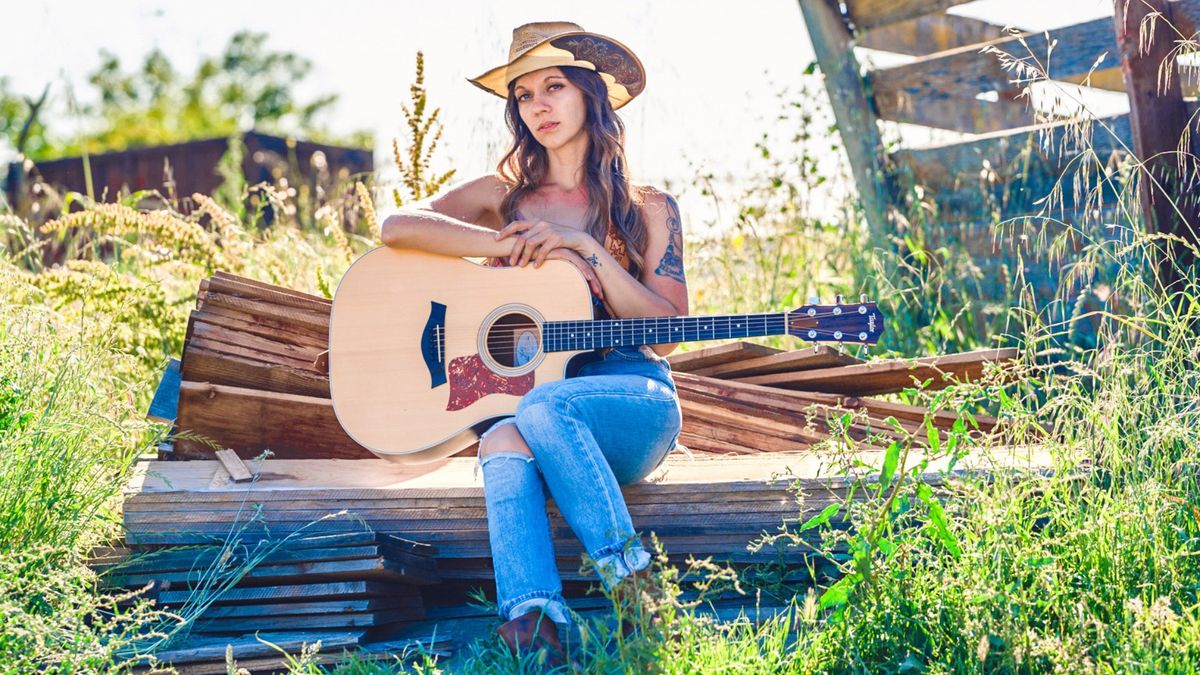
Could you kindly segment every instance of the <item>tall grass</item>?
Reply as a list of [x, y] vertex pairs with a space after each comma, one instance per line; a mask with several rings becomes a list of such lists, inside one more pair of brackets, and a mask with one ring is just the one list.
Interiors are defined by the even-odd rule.
[[[1049, 314], [1023, 281], [1019, 255], [1005, 297], [982, 300], [979, 271], [962, 251], [937, 241], [927, 195], [914, 188], [900, 229], [887, 247], [868, 242], [854, 209], [814, 212], [811, 201], [830, 178], [817, 167], [825, 113], [805, 103], [785, 108], [803, 132], [781, 145], [763, 144], [764, 168], [738, 195], [718, 195], [702, 177], [696, 186], [722, 202], [729, 229], [688, 243], [694, 313], [793, 308], [809, 295], [871, 294], [890, 316], [884, 349], [909, 355], [990, 344], [995, 337], [1022, 348], [1018, 381], [994, 379], [932, 393], [913, 389], [903, 397], [961, 416], [951, 434], [924, 433], [923, 460], [915, 459], [916, 437], [890, 445], [878, 466], [845, 465], [847, 473], [863, 477], [852, 500], [777, 535], [800, 546], [800, 531], [822, 532], [813, 553], [837, 574], [773, 580], [769, 591], [792, 602], [778, 617], [718, 624], [699, 613], [693, 599], [730, 571], [703, 564], [681, 578], [673, 567], [659, 569], [660, 599], [636, 617], [639, 633], [625, 639], [606, 621], [590, 622], [578, 655], [590, 672], [1192, 672], [1200, 668], [1200, 350], [1194, 329], [1200, 314], [1198, 270], [1183, 270], [1190, 285], [1173, 298], [1164, 294], [1149, 273], [1165, 251], [1162, 238], [1144, 231], [1132, 206], [1141, 167], [1133, 162], [1090, 174], [1124, 196], [1122, 217], [1066, 222], [1049, 211], [1038, 218], [994, 224], [1001, 241], [1020, 231], [1037, 254], [1071, 263], [1059, 301], [1088, 296], [1067, 316]], [[351, 259], [374, 241], [346, 224], [342, 205], [288, 206], [298, 196], [277, 183], [256, 188], [281, 218], [267, 225], [239, 199], [195, 197], [191, 213], [168, 200], [148, 211], [135, 194], [112, 206], [70, 196], [73, 212], [56, 220], [0, 215], [6, 243], [0, 271], [0, 634], [0, 662], [17, 671], [118, 669], [122, 660], [146, 644], [167, 644], [178, 619], [136, 604], [130, 610], [95, 590], [95, 578], [82, 565], [86, 548], [119, 533], [119, 490], [132, 461], [165, 433], [140, 419], [161, 364], [180, 350], [186, 313], [199, 279], [218, 268], [325, 295]], [[925, 483], [927, 461], [939, 457], [984, 459], [1031, 445], [1051, 459], [1050, 470], [962, 473]], [[457, 667], [517, 673], [524, 667], [493, 640], [482, 640]], [[971, 432], [972, 415], [982, 408], [1005, 420], [1003, 436], [983, 439]], [[391, 672], [403, 666], [348, 659], [336, 672]], [[373, 222], [367, 188], [357, 187], [349, 205]], [[317, 672], [317, 653], [310, 649], [290, 663], [294, 672]], [[44, 269], [41, 248], [59, 246], [70, 262]], [[1070, 334], [1082, 321], [1092, 324], [1092, 342], [1072, 344]], [[431, 672], [446, 665], [418, 657], [417, 669]], [[215, 570], [215, 584], [226, 583], [237, 570]], [[1089, 162], [1087, 133], [1073, 139]]]

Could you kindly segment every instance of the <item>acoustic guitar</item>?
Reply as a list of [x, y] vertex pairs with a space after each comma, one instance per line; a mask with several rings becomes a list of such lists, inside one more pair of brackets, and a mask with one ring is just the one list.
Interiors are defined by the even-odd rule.
[[380, 457], [408, 464], [438, 460], [468, 447], [495, 419], [514, 414], [522, 396], [537, 385], [564, 378], [571, 358], [596, 349], [788, 334], [807, 340], [875, 344], [884, 326], [875, 303], [805, 305], [793, 311], [719, 316], [682, 316], [595, 320], [589, 288], [580, 271], [569, 262], [551, 259], [541, 267], [487, 268], [464, 259], [384, 246], [372, 250], [355, 261], [339, 283], [331, 308], [329, 365], [330, 387], [335, 415], [350, 438]]

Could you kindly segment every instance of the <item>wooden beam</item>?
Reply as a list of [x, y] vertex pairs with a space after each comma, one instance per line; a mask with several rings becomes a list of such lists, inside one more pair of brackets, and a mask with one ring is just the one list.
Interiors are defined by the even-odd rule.
[[876, 93], [875, 102], [881, 119], [975, 134], [981, 134], [1032, 126], [1037, 122], [1034, 112], [1026, 99], [1018, 99], [1006, 93], [998, 95], [997, 101], [979, 99], [972, 95], [949, 93], [936, 97], [911, 96], [897, 89]]
[[[1064, 185], [1064, 209], [1075, 208], [1071, 174], [1063, 176], [1065, 170], [1079, 170], [1078, 153], [1067, 139], [1078, 123], [1065, 122], [1034, 128], [991, 134], [974, 141], [922, 149], [902, 150], [892, 155], [897, 164], [910, 173], [915, 184], [922, 185], [936, 195], [942, 219], [973, 220], [989, 212], [989, 205], [996, 205], [1008, 214], [1030, 213], [1040, 210], [1036, 202], [1046, 197], [1061, 178]], [[1113, 152], [1120, 152], [1131, 140], [1128, 115], [1119, 115], [1097, 121], [1093, 126], [1090, 146], [1100, 161], [1105, 163]], [[988, 180], [980, 179], [983, 173], [989, 174]]]
[[[244, 458], [254, 458], [268, 448], [279, 458], [372, 458], [372, 454], [349, 437], [336, 420], [330, 399], [325, 398], [286, 394], [205, 383], [183, 381], [180, 388], [180, 414], [176, 425], [181, 432], [191, 432], [211, 438], [225, 447], [231, 448]], [[175, 443], [175, 456], [186, 458], [209, 458], [214, 456], [213, 449], [199, 442], [181, 438]]]
[[667, 358], [673, 370], [684, 372], [691, 372], [725, 364], [739, 362], [746, 359], [781, 353], [778, 349], [743, 341], [735, 342], [672, 355]]
[[954, 383], [976, 380], [985, 371], [985, 364], [996, 363], [1002, 365], [1017, 358], [1016, 349], [989, 349], [945, 356], [910, 359], [899, 359], [819, 370], [741, 378], [737, 380], [748, 383], [809, 391], [849, 394], [859, 396], [898, 392], [930, 379], [926, 388], [931, 390], [944, 388]]
[[[1199, 246], [1200, 208], [1196, 199], [1198, 165], [1188, 154], [1180, 155], [1181, 138], [1190, 133], [1187, 107], [1183, 100], [1177, 70], [1169, 69], [1160, 75], [1160, 65], [1172, 57], [1175, 34], [1171, 27], [1172, 9], [1167, 0], [1115, 0], [1114, 19], [1123, 75], [1130, 102], [1130, 120], [1135, 152], [1142, 164], [1139, 179], [1139, 195], [1148, 230], [1177, 237]], [[1187, 246], [1179, 242], [1167, 241], [1157, 266], [1158, 280], [1167, 292], [1184, 291], [1197, 261]], [[1183, 146], [1183, 154], [1191, 149]], [[1149, 19], [1156, 14], [1159, 20]]]
[[856, 29], [863, 30], [883, 26], [925, 15], [937, 13], [951, 7], [971, 1], [972, 0], [845, 0], [849, 18], [854, 22]]
[[[828, 0], [798, 0], [831, 103], [841, 138], [850, 163], [873, 242], [884, 246], [890, 229], [891, 180], [875, 115], [865, 87], [861, 69], [853, 52], [853, 38], [837, 5]], [[879, 3], [884, 8], [894, 3]]]
[[873, 71], [869, 76], [872, 90], [884, 118], [905, 101], [922, 101], [949, 98], [971, 98], [981, 93], [1005, 91], [1021, 87], [1012, 83], [1019, 75], [1006, 70], [995, 54], [979, 53], [983, 47], [998, 49], [1031, 64], [1045, 64], [1050, 42], [1057, 41], [1049, 67], [1049, 76], [1054, 79], [1066, 79], [1083, 76], [1091, 69], [1101, 55], [1108, 54], [1107, 59], [1115, 59], [1117, 47], [1111, 19], [1103, 18], [1054, 30], [1049, 33], [1034, 33], [998, 39], [981, 45], [973, 45], [934, 54], [903, 65]]
[[973, 18], [946, 14], [931, 14], [860, 32], [858, 46], [878, 50], [917, 56], [922, 56], [991, 41], [1004, 36], [1003, 26]]

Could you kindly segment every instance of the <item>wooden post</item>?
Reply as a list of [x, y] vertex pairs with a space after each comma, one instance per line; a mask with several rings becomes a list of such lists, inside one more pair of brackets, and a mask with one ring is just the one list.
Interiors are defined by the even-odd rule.
[[889, 224], [890, 182], [884, 159], [881, 139], [872, 105], [868, 98], [859, 64], [852, 50], [853, 38], [838, 6], [829, 0], [798, 0], [826, 86], [843, 143], [845, 147], [874, 243], [883, 245]]
[[[1172, 49], [1177, 36], [1168, 24], [1171, 20], [1171, 4], [1166, 0], [1115, 0], [1114, 18], [1123, 77], [1130, 102], [1130, 121], [1135, 153], [1144, 166], [1140, 181], [1139, 195], [1148, 231], [1175, 235], [1200, 246], [1197, 229], [1200, 225], [1200, 216], [1191, 175], [1200, 169], [1190, 158], [1180, 157], [1179, 146], [1188, 124], [1188, 114], [1182, 97], [1178, 68], [1160, 68], [1165, 60], [1173, 58]], [[1173, 293], [1184, 290], [1185, 270], [1194, 269], [1197, 261], [1185, 245], [1164, 241], [1165, 254], [1158, 262], [1158, 278], [1164, 289]], [[1155, 12], [1161, 15], [1152, 21], [1143, 21]]]

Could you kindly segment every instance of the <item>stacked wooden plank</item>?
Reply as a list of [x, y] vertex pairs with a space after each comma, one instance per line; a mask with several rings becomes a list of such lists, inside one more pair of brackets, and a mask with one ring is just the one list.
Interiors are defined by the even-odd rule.
[[[347, 436], [336, 420], [330, 400], [327, 363], [330, 300], [217, 271], [214, 276], [201, 282], [194, 310], [190, 314], [181, 366], [177, 428], [216, 441], [219, 446], [232, 448], [243, 457], [254, 457], [268, 449], [277, 457], [320, 457], [365, 458], [373, 456]], [[174, 443], [174, 458], [212, 458], [214, 448], [200, 440], [184, 437]]]
[[[184, 435], [174, 444], [174, 459], [211, 459], [217, 447], [229, 448], [249, 459], [269, 449], [275, 458], [373, 458], [370, 453], [347, 436], [333, 414], [327, 371], [327, 327], [331, 303], [325, 299], [220, 272], [202, 283], [190, 319], [180, 373], [177, 427]], [[823, 345], [788, 352], [740, 341], [671, 357], [677, 379], [685, 416], [681, 442], [692, 451], [721, 454], [800, 451], [841, 434], [869, 444], [910, 434], [923, 439], [924, 409], [860, 397], [898, 392], [920, 384], [929, 390], [980, 377], [986, 365], [1013, 359], [1016, 350], [991, 350], [920, 359], [899, 359], [868, 363]], [[942, 414], [931, 416], [938, 427], [953, 425], [954, 419]], [[978, 416], [980, 430], [991, 429], [995, 420]], [[835, 422], [852, 411], [850, 423]], [[213, 439], [215, 447], [191, 436]], [[900, 423], [885, 422], [890, 415]]]
[[[679, 440], [691, 450], [727, 454], [802, 451], [824, 441], [845, 436], [866, 445], [886, 445], [895, 439], [912, 438], [919, 443], [928, 442], [927, 422], [943, 434], [959, 422], [959, 415], [864, 396], [897, 393], [913, 387], [935, 389], [980, 378], [989, 364], [1005, 365], [1017, 356], [1014, 349], [1000, 349], [915, 359], [897, 359], [867, 363], [824, 346], [783, 352], [739, 342], [680, 355], [670, 358], [685, 420]], [[985, 415], [975, 415], [965, 428], [976, 433], [988, 433], [996, 427], [996, 419]]]
[[283, 536], [251, 542], [219, 543], [157, 550], [135, 554], [127, 550], [93, 562], [109, 586], [148, 589], [146, 596], [155, 599], [159, 606], [186, 615], [202, 601], [207, 602], [190, 630], [194, 634], [238, 635], [264, 629], [279, 631], [332, 631], [375, 628], [425, 617], [420, 587], [441, 583], [433, 546], [381, 533], [362, 531], [354, 532]]
[[[402, 466], [382, 460], [267, 460], [253, 463], [260, 478], [250, 483], [233, 483], [220, 461], [140, 462], [126, 496], [124, 516], [128, 543], [135, 545], [178, 545], [219, 540], [233, 532], [242, 542], [300, 531], [307, 533], [357, 532], [366, 529], [431, 543], [438, 548], [438, 572], [444, 583], [478, 584], [491, 579], [491, 561], [481, 483], [471, 458], [454, 458], [428, 466]], [[846, 466], [879, 467], [883, 453], [861, 450], [848, 459], [825, 454], [690, 457], [676, 452], [648, 480], [623, 488], [636, 529], [657, 535], [673, 559], [680, 561], [691, 555], [735, 562], [803, 562], [806, 547], [789, 546], [785, 541], [751, 552], [746, 545], [764, 532], [778, 532], [783, 524], [803, 522], [832, 503], [844, 502], [854, 477], [845, 473]], [[561, 516], [552, 508], [551, 521], [560, 570], [566, 580], [595, 579], [579, 573], [582, 549]], [[996, 458], [961, 459], [957, 468], [969, 471], [975, 461], [993, 466]], [[1005, 461], [1018, 465], [1030, 463], [1028, 452]], [[947, 467], [945, 459], [932, 462], [927, 471], [936, 472]]]

